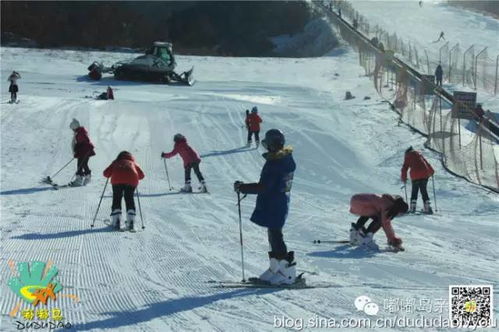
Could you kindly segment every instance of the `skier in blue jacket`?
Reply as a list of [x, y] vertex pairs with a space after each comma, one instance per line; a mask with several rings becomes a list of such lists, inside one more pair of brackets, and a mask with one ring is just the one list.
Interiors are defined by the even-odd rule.
[[266, 161], [262, 169], [259, 182], [245, 184], [237, 180], [234, 185], [234, 191], [246, 194], [257, 194], [256, 205], [250, 220], [260, 226], [268, 228], [268, 238], [271, 249], [269, 253], [270, 267], [260, 276], [261, 280], [274, 284], [293, 284], [296, 279], [296, 265], [293, 251], [288, 252], [283, 239], [282, 229], [285, 223], [288, 212], [291, 186], [296, 165], [292, 156], [292, 147], [288, 146], [284, 147], [285, 139], [283, 133], [277, 129], [272, 129], [266, 132], [262, 145], [269, 151], [262, 155]]

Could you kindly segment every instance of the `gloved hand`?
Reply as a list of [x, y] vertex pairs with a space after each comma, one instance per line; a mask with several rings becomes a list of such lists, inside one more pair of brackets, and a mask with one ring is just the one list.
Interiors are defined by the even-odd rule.
[[388, 244], [394, 247], [398, 247], [401, 246], [402, 242], [403, 241], [399, 238], [395, 237], [393, 240], [389, 241], [388, 240]]
[[161, 158], [165, 158], [165, 154], [163, 151], [161, 154]]
[[240, 186], [244, 183], [241, 181], [235, 181], [234, 184], [234, 191], [236, 192], [240, 192]]

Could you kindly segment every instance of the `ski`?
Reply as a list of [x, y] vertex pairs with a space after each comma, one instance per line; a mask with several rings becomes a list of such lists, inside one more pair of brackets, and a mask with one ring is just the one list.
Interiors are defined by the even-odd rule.
[[348, 244], [351, 242], [348, 240], [314, 240], [313, 243], [316, 244], [326, 243], [327, 244]]
[[250, 278], [246, 281], [239, 281], [241, 282], [233, 281], [220, 281], [212, 280], [207, 282], [212, 284], [214, 288], [250, 288], [261, 289], [261, 288], [268, 289], [303, 289], [324, 288], [335, 287], [331, 284], [315, 284], [307, 285], [304, 278], [297, 278], [296, 282], [292, 284], [273, 285], [267, 282], [262, 281], [258, 278], [254, 277], [255, 278]]

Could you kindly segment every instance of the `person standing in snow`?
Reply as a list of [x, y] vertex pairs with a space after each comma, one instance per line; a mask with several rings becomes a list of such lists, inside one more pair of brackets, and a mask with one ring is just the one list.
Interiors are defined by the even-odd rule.
[[260, 127], [260, 123], [262, 123], [262, 120], [258, 114], [258, 109], [255, 105], [251, 110], [251, 114], [247, 117], [246, 121], [249, 129], [248, 131], [247, 146], [250, 146], [252, 142], [252, 136], [254, 135], [256, 143], [256, 147], [258, 148], [260, 141], [259, 137]]
[[121, 221], [121, 205], [122, 199], [124, 196], [127, 214], [126, 225], [126, 230], [134, 230], [135, 211], [134, 194], [140, 180], [144, 178], [144, 174], [140, 167], [136, 162], [132, 154], [127, 151], [122, 151], [117, 157], [103, 172], [104, 177], [111, 178], [111, 182], [113, 191], [113, 197], [111, 217], [113, 227], [119, 230]]
[[70, 183], [71, 186], [81, 186], [85, 185], [90, 182], [91, 178], [91, 171], [88, 165], [90, 157], [95, 156], [94, 146], [89, 138], [87, 130], [81, 125], [77, 119], [73, 119], [70, 125], [70, 129], [73, 130], [72, 149], [74, 158], [77, 158], [77, 167], [76, 176], [75, 180]]
[[441, 65], [440, 62], [436, 68], [435, 73], [435, 75], [436, 85], [441, 87], [442, 86], [443, 74], [443, 70]]
[[[400, 196], [385, 194], [380, 195], [374, 194], [365, 193], [361, 194], [357, 194], [351, 197], [350, 206], [350, 213], [359, 216], [357, 222], [351, 224], [350, 235], [350, 243], [353, 245], [361, 245], [371, 249], [379, 249], [372, 236], [382, 227], [388, 240], [388, 244], [396, 248], [401, 248], [402, 240], [396, 236], [391, 224], [391, 222], [397, 215], [407, 213], [408, 206]], [[366, 229], [364, 226], [370, 218], [372, 221]]]
[[405, 184], [407, 180], [407, 170], [410, 169], [410, 175], [412, 183], [412, 189], [410, 207], [410, 213], [415, 213], [418, 194], [420, 190], [424, 203], [424, 208], [423, 212], [427, 214], [432, 214], [433, 212], [430, 203], [430, 199], [427, 190], [427, 184], [430, 177], [434, 175], [434, 170], [432, 167], [419, 151], [414, 150], [411, 145], [406, 151], [403, 165], [401, 171], [401, 179]]
[[15, 71], [14, 70], [8, 78], [9, 83], [10, 81], [9, 90], [10, 95], [11, 93], [11, 98], [10, 103], [14, 103], [17, 102], [17, 93], [19, 89], [17, 84], [17, 80], [21, 78], [20, 74], [17, 72]]
[[269, 151], [262, 155], [266, 161], [262, 169], [259, 182], [246, 184], [239, 181], [234, 182], [234, 191], [245, 194], [257, 194], [256, 205], [250, 220], [260, 226], [267, 228], [268, 239], [271, 250], [268, 254], [270, 261], [270, 267], [258, 278], [272, 284], [293, 284], [296, 279], [296, 265], [293, 251], [288, 252], [283, 236], [282, 230], [288, 214], [291, 186], [296, 165], [292, 155], [292, 146], [284, 147], [285, 139], [283, 133], [277, 129], [272, 129], [266, 132], [262, 145]]
[[170, 158], [179, 153], [183, 160], [185, 172], [185, 185], [180, 191], [187, 192], [192, 192], [191, 181], [191, 170], [195, 170], [194, 171], [200, 183], [200, 188], [199, 188], [201, 192], [207, 192], [207, 189], [205, 181], [201, 172], [199, 166], [201, 159], [196, 151], [189, 146], [185, 137], [181, 134], [176, 134], [173, 139], [174, 141], [174, 147], [172, 151], [168, 153], [161, 152], [161, 158]]

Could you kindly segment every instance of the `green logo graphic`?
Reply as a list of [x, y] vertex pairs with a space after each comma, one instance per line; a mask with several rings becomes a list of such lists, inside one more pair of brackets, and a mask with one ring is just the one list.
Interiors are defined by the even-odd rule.
[[18, 263], [18, 268], [19, 276], [10, 278], [7, 284], [11, 290], [26, 302], [35, 306], [40, 302], [46, 304], [48, 298], [56, 299], [55, 294], [62, 290], [62, 285], [54, 279], [58, 275], [58, 270], [55, 266], [51, 266], [46, 271], [47, 263], [36, 261], [30, 264], [26, 262], [22, 262]]

